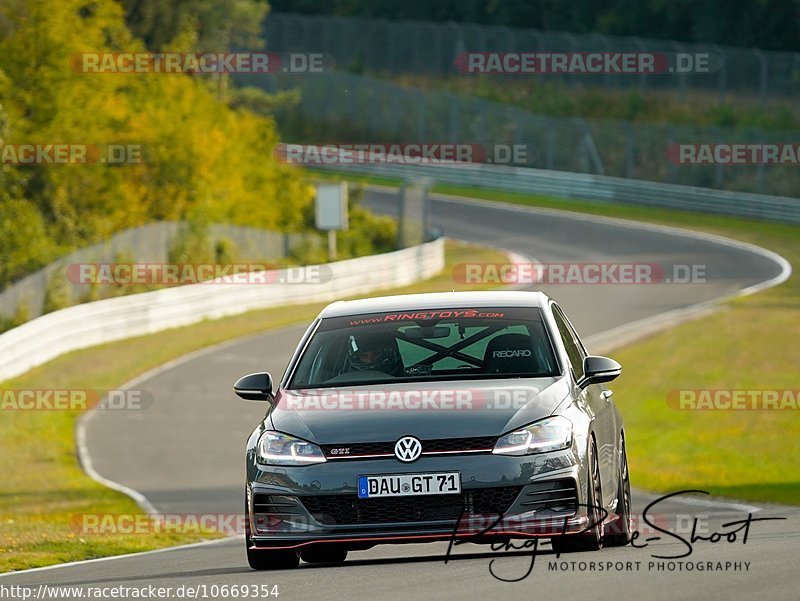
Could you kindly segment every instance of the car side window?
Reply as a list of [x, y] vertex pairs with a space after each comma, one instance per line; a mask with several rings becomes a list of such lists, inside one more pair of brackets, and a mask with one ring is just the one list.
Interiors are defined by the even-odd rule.
[[583, 365], [584, 354], [579, 344], [575, 338], [572, 330], [560, 310], [556, 306], [553, 309], [553, 315], [575, 376], [576, 380], [580, 380], [584, 376]]

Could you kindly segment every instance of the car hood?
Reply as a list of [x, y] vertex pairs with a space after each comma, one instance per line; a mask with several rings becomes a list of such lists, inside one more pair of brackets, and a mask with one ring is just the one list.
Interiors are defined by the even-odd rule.
[[425, 439], [488, 436], [496, 436], [550, 415], [569, 393], [567, 378], [536, 378], [424, 383], [416, 383], [289, 391], [278, 391], [272, 408], [265, 419], [265, 427], [296, 436], [320, 444], [393, 441], [406, 434]]

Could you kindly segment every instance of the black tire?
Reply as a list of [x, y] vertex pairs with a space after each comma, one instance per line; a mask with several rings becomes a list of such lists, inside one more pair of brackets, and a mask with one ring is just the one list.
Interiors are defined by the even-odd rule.
[[290, 569], [298, 567], [300, 559], [298, 551], [288, 550], [258, 550], [250, 549], [251, 545], [249, 517], [249, 508], [247, 502], [247, 491], [245, 491], [245, 541], [247, 560], [250, 567], [254, 570], [265, 570]]
[[300, 556], [304, 562], [315, 564], [336, 564], [343, 563], [346, 559], [349, 551], [343, 546], [332, 544], [315, 544], [306, 549], [302, 550]]
[[595, 525], [585, 533], [559, 536], [551, 539], [552, 549], [558, 553], [566, 553], [586, 551], [596, 551], [602, 548], [604, 531], [601, 517], [603, 513], [597, 507], [602, 499], [602, 493], [599, 469], [599, 462], [595, 440], [592, 437], [589, 447], [587, 488], [587, 503], [589, 507], [588, 515]]
[[610, 524], [604, 539], [604, 546], [626, 546], [631, 540], [633, 530], [631, 520], [631, 492], [625, 441], [623, 435], [622, 440], [622, 454], [620, 464], [619, 484], [617, 496], [618, 518]]

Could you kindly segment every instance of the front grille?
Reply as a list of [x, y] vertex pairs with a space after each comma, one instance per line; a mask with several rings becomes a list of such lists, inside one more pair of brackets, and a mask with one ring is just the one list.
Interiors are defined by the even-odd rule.
[[422, 452], [448, 452], [471, 451], [487, 449], [492, 450], [496, 441], [496, 437], [474, 437], [472, 438], [463, 438], [441, 439], [422, 441]]
[[473, 513], [495, 515], [506, 512], [518, 495], [522, 487], [498, 487], [467, 490], [460, 494], [446, 495], [430, 495], [361, 499], [354, 495], [332, 495], [299, 497], [304, 506], [318, 522], [328, 525], [356, 525], [416, 522], [450, 521], [455, 522], [465, 509]]
[[577, 509], [578, 498], [575, 480], [568, 478], [549, 481], [537, 482], [527, 486], [525, 494], [521, 504], [526, 510], [539, 512], [546, 511], [575, 513]]
[[[453, 438], [422, 440], [422, 453], [427, 454], [461, 452], [491, 451], [496, 441], [495, 436], [483, 437]], [[390, 442], [366, 442], [347, 444], [320, 445], [326, 457], [334, 459], [344, 459], [355, 456], [374, 455], [394, 455], [395, 440]], [[342, 452], [345, 448], [348, 452]]]

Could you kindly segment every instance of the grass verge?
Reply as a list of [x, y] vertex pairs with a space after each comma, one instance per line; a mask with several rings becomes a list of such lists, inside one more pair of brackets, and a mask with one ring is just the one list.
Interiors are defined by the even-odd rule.
[[[691, 321], [615, 351], [612, 355], [624, 365], [623, 375], [614, 383], [615, 397], [626, 422], [633, 485], [660, 493], [696, 487], [718, 495], [746, 500], [800, 504], [800, 477], [793, 459], [800, 454], [800, 415], [797, 410], [745, 411], [681, 411], [668, 408], [667, 396], [671, 390], [692, 389], [797, 389], [800, 360], [800, 241], [800, 227], [730, 217], [485, 190], [446, 185], [434, 187], [435, 192], [668, 225], [730, 237], [769, 249], [785, 257], [796, 268], [787, 282], [773, 289], [724, 303], [721, 311], [701, 320]], [[363, 178], [364, 183], [390, 185], [398, 183], [384, 179]]]
[[[130, 498], [92, 481], [78, 465], [74, 436], [75, 425], [79, 411], [4, 411], [0, 426], [2, 486], [0, 490], [0, 572], [153, 549], [207, 539], [214, 535], [202, 532], [178, 535], [161, 533], [147, 534], [82, 536], [71, 529], [69, 520], [80, 513], [119, 514], [140, 514], [141, 510]], [[326, 303], [261, 310], [71, 352], [1, 385], [3, 389], [115, 389], [134, 377], [165, 362], [200, 348], [245, 335], [312, 319]], [[390, 291], [394, 293], [428, 292], [467, 289], [450, 278], [453, 265], [467, 261], [504, 261], [504, 256], [495, 250], [447, 241], [446, 249], [447, 265], [440, 275], [415, 285]]]
[[515, 106], [532, 113], [564, 118], [628, 120], [637, 123], [665, 123], [705, 127], [757, 127], [776, 130], [790, 130], [800, 128], [800, 111], [791, 98], [772, 97], [766, 111], [757, 96], [744, 94], [730, 95], [722, 101], [714, 91], [692, 90], [680, 95], [677, 90], [655, 89], [646, 90], [605, 88], [598, 86], [573, 86], [555, 81], [540, 81], [534, 86], [522, 78], [489, 75], [464, 77], [460, 76], [445, 78], [422, 75], [404, 75], [393, 79], [393, 83], [429, 90], [445, 91], [464, 96], [476, 97], [506, 105]]

